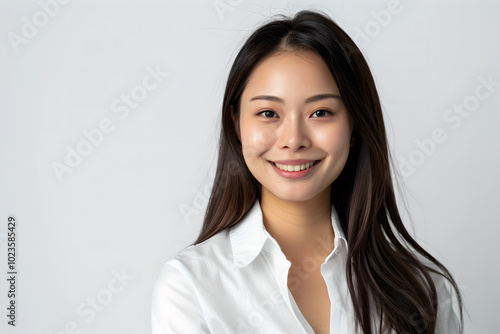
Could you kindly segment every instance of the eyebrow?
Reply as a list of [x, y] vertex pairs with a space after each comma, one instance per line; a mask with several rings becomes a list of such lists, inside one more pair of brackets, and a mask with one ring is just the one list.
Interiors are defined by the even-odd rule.
[[[342, 98], [338, 95], [334, 94], [317, 94], [319, 95], [312, 96], [306, 99], [304, 103], [310, 103], [325, 99], [332, 98], [340, 99]], [[260, 95], [253, 97], [249, 100], [250, 102], [256, 100], [264, 100], [276, 102], [284, 104], [285, 102], [283, 99], [276, 96], [268, 95]]]

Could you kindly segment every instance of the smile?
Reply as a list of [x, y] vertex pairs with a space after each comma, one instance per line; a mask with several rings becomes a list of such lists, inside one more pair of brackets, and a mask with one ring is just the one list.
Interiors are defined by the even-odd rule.
[[314, 161], [308, 162], [304, 164], [292, 165], [288, 165], [276, 163], [272, 162], [277, 168], [283, 171], [293, 172], [297, 172], [305, 170], [310, 168], [320, 161], [321, 160], [318, 160]]

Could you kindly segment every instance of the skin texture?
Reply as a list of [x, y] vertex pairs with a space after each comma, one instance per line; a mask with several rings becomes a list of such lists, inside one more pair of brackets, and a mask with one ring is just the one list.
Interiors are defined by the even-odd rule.
[[[266, 229], [276, 239], [287, 258], [292, 264], [289, 273], [288, 286], [302, 313], [317, 333], [329, 333], [330, 303], [325, 283], [319, 268], [333, 248], [334, 235], [330, 217], [330, 184], [338, 177], [345, 165], [351, 145], [352, 123], [340, 96], [336, 83], [325, 64], [317, 54], [307, 51], [289, 51], [276, 53], [265, 59], [255, 68], [241, 97], [240, 114], [236, 126], [246, 164], [253, 175], [262, 185], [261, 205]], [[310, 174], [298, 179], [288, 179], [278, 174], [270, 162], [287, 159], [321, 160]], [[302, 263], [307, 260], [310, 268], [311, 258], [317, 263], [314, 270], [309, 269], [305, 276]], [[318, 99], [312, 103], [305, 100], [321, 94], [331, 94], [337, 96]], [[277, 97], [282, 101], [259, 98], [254, 98], [261, 95]]]

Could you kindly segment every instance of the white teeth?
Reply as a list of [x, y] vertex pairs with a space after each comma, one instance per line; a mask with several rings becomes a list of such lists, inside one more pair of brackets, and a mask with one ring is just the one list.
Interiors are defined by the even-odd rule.
[[299, 171], [307, 169], [311, 167], [316, 163], [314, 162], [308, 162], [308, 163], [300, 165], [284, 165], [276, 163], [275, 162], [275, 166], [281, 170], [288, 171]]

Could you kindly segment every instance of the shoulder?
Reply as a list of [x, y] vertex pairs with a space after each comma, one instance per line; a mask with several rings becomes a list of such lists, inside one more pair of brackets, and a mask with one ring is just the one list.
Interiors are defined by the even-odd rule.
[[166, 261], [157, 279], [158, 280], [167, 279], [171, 279], [173, 275], [180, 275], [192, 280], [199, 275], [206, 275], [213, 271], [233, 264], [232, 251], [227, 229], [225, 229], [203, 242], [195, 245], [190, 245]]
[[218, 267], [230, 264], [232, 265], [232, 249], [230, 241], [228, 229], [224, 229], [203, 242], [195, 245], [191, 245], [187, 247], [173, 257], [166, 261], [166, 264], [170, 264], [179, 268], [183, 268], [188, 271], [193, 271], [197, 272], [212, 268], [212, 270]]

